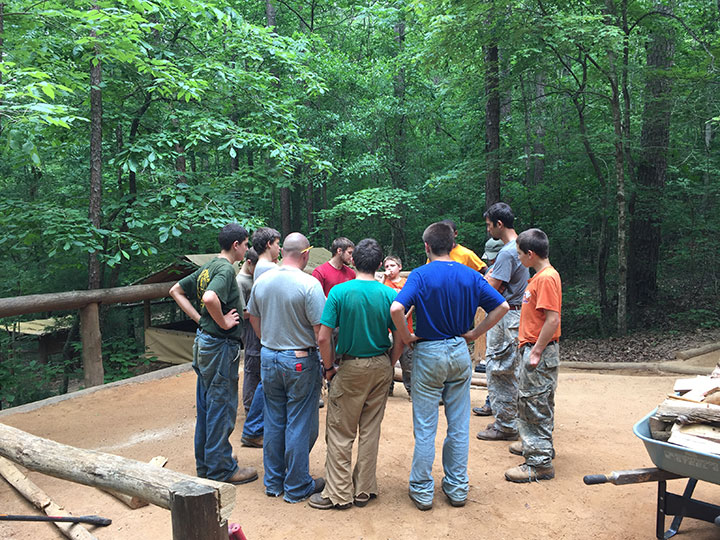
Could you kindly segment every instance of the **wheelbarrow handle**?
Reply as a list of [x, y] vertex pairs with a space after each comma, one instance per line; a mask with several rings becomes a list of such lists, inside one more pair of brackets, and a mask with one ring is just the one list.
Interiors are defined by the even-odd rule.
[[605, 475], [601, 474], [594, 474], [590, 475], [587, 475], [583, 477], [584, 484], [589, 485], [594, 485], [607, 483], [611, 480]]

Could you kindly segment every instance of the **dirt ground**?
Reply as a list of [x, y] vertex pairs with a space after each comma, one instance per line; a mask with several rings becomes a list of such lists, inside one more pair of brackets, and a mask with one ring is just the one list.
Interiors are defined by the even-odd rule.
[[[556, 480], [520, 485], [505, 481], [502, 473], [522, 459], [507, 453], [508, 442], [480, 442], [473, 435], [487, 424], [488, 418], [472, 417], [469, 465], [471, 488], [465, 508], [451, 508], [439, 488], [442, 473], [440, 455], [445, 423], [441, 414], [435, 466], [436, 494], [433, 510], [420, 513], [407, 497], [408, 475], [413, 446], [411, 407], [399, 382], [388, 403], [380, 445], [378, 471], [379, 497], [366, 507], [340, 511], [317, 511], [302, 503], [292, 505], [264, 495], [261, 481], [237, 487], [237, 502], [230, 521], [240, 523], [249, 540], [314, 538], [351, 539], [402, 539], [463, 537], [583, 539], [654, 539], [656, 484], [584, 486], [583, 475], [652, 466], [642, 442], [633, 435], [632, 426], [670, 393], [677, 375], [657, 376], [561, 370], [557, 394], [555, 438], [556, 453]], [[193, 475], [194, 374], [187, 372], [147, 382], [125, 384], [33, 410], [1, 415], [1, 422], [56, 441], [145, 461], [162, 454], [169, 459], [167, 467]], [[30, 471], [29, 478], [75, 515], [96, 514], [113, 519], [113, 525], [93, 531], [99, 539], [171, 539], [170, 511], [151, 506], [132, 511], [106, 493]], [[62, 538], [52, 525], [0, 521], [0, 538], [21, 540]], [[5, 482], [0, 482], [0, 513], [32, 514], [36, 511]], [[718, 539], [718, 529], [712, 524], [686, 519], [677, 538]], [[321, 410], [321, 435], [310, 456], [311, 475], [323, 476], [325, 452], [325, 410]], [[240, 428], [231, 437], [241, 462], [262, 469], [262, 450], [239, 447]], [[695, 498], [720, 504], [720, 486], [700, 482]], [[473, 406], [483, 404], [486, 392], [481, 389], [472, 389]], [[670, 491], [682, 492], [684, 480], [669, 481]]]

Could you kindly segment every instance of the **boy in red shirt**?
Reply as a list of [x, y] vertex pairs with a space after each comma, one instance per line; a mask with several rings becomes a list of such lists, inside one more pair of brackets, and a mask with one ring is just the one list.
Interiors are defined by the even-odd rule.
[[548, 259], [549, 245], [547, 236], [541, 229], [530, 229], [518, 235], [516, 242], [519, 259], [524, 266], [535, 270], [534, 276], [529, 280], [523, 297], [518, 336], [521, 359], [519, 378], [518, 429], [521, 440], [510, 446], [510, 453], [524, 455], [525, 463], [504, 472], [508, 481], [520, 483], [554, 478], [555, 473], [552, 461], [554, 454], [552, 435], [554, 427], [554, 396], [557, 385], [559, 358], [560, 319], [562, 300], [561, 278]]
[[[387, 256], [383, 263], [385, 271], [381, 282], [399, 292], [402, 289], [408, 279], [399, 275], [402, 268], [402, 263], [400, 258], [394, 255]], [[400, 362], [402, 373], [403, 384], [410, 400], [411, 397], [412, 348], [405, 346], [400, 357]], [[413, 307], [411, 307], [406, 314], [408, 330], [411, 334], [414, 332], [412, 315]], [[393, 396], [394, 380], [391, 380], [389, 395]]]
[[352, 261], [352, 256], [354, 249], [354, 243], [346, 237], [339, 237], [334, 240], [331, 246], [332, 258], [328, 261], [317, 267], [313, 270], [312, 274], [321, 284], [325, 295], [327, 298], [331, 289], [336, 285], [350, 280], [355, 279], [355, 271], [350, 268]]

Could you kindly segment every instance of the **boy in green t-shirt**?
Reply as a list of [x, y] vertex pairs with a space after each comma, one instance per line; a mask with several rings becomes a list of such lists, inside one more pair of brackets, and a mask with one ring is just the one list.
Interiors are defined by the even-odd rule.
[[[217, 237], [222, 250], [219, 255], [174, 285], [168, 292], [180, 307], [198, 326], [193, 351], [193, 367], [198, 376], [196, 394], [197, 416], [195, 435], [195, 447], [196, 469], [199, 477], [236, 484], [246, 483], [257, 479], [257, 472], [252, 467], [239, 467], [232, 453], [229, 437], [234, 428], [238, 402], [239, 357], [243, 328], [241, 321], [244, 304], [235, 277], [233, 263], [243, 260], [248, 247], [248, 232], [236, 222], [225, 226]], [[198, 309], [193, 305], [193, 300], [197, 301]]]
[[[397, 293], [375, 280], [373, 275], [382, 262], [382, 250], [375, 239], [363, 239], [355, 248], [353, 257], [357, 273], [355, 279], [336, 285], [331, 289], [322, 315], [318, 341], [327, 381], [333, 380], [328, 397], [326, 432], [327, 447], [325, 489], [309, 498], [309, 506], [318, 509], [345, 509], [353, 505], [364, 506], [377, 495], [376, 466], [381, 424], [387, 400], [394, 365], [402, 351], [402, 341], [395, 338], [390, 358], [386, 352], [391, 346], [388, 330], [395, 328], [390, 316], [390, 307]], [[331, 345], [332, 330], [339, 327], [336, 351], [340, 366], [334, 367]], [[350, 468], [353, 443], [359, 430], [358, 453], [354, 471]]]

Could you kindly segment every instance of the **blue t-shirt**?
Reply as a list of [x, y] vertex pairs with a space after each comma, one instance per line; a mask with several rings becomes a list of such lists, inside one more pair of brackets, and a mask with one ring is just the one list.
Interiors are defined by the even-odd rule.
[[478, 306], [489, 313], [506, 300], [477, 272], [458, 262], [437, 260], [411, 271], [405, 285], [395, 299], [407, 309], [415, 304], [416, 322], [416, 334], [420, 339], [437, 340], [460, 336], [474, 327], [474, 317]]

